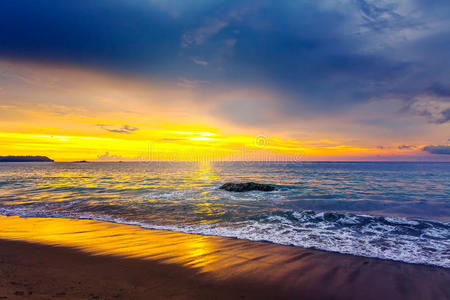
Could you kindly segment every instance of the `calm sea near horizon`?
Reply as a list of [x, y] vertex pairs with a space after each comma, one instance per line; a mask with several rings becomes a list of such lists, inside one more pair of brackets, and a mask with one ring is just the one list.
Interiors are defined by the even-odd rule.
[[[28, 217], [51, 217], [91, 219], [136, 225], [151, 229], [163, 229], [189, 233], [230, 237], [311, 248], [363, 256], [440, 266], [450, 268], [450, 163], [410, 162], [228, 162], [215, 163], [161, 162], [138, 162], [104, 163], [0, 163], [0, 214]], [[233, 193], [217, 189], [224, 182], [241, 182], [252, 181], [273, 184], [277, 189], [272, 192], [257, 192]]]

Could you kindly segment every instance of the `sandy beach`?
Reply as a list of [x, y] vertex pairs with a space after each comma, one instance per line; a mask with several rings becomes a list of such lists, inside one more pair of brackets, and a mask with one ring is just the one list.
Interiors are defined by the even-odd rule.
[[5, 217], [1, 215], [0, 220], [0, 275], [0, 297], [10, 299], [29, 297], [40, 299], [59, 297], [70, 299], [201, 299], [342, 299], [450, 299], [450, 269], [347, 255], [275, 244], [144, 229], [134, 226], [87, 220]]

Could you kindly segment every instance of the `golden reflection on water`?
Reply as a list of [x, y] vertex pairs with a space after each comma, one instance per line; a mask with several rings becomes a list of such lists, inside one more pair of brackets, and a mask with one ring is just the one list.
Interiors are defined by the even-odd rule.
[[[166, 263], [176, 263], [196, 270], [201, 273], [207, 272], [219, 278], [225, 278], [233, 274], [245, 272], [249, 270], [253, 272], [260, 270], [264, 276], [274, 276], [273, 266], [282, 264], [298, 254], [293, 248], [270, 244], [244, 241], [232, 239], [188, 234], [158, 230], [148, 230], [135, 226], [88, 220], [45, 218], [27, 218], [0, 216], [0, 238], [15, 240], [20, 240], [58, 246], [66, 246], [78, 249], [96, 255], [104, 254], [125, 257], [155, 260]], [[290, 263], [289, 267], [282, 268], [283, 272], [287, 272], [294, 266]]]
[[210, 183], [218, 180], [218, 177], [214, 171], [214, 170], [211, 165], [211, 163], [207, 161], [202, 161], [204, 162], [199, 162], [198, 167], [196, 171], [191, 174], [193, 174], [192, 178], [192, 182], [200, 181]]
[[[206, 161], [198, 161], [198, 166], [194, 171], [190, 173], [192, 175], [186, 181], [186, 186], [189, 188], [203, 187], [206, 184], [210, 184], [219, 180], [219, 178], [216, 174], [215, 171], [210, 162]], [[218, 210], [210, 201], [218, 200], [218, 196], [212, 196], [210, 190], [207, 190], [200, 193], [203, 196], [198, 200], [196, 201], [195, 206], [196, 208], [194, 212], [200, 214], [208, 216], [217, 216], [226, 212]], [[206, 224], [216, 222], [213, 220], [204, 219], [198, 222], [201, 224]]]

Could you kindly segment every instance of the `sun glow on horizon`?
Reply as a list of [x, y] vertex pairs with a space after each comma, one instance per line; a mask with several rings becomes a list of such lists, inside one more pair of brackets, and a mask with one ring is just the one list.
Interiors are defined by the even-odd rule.
[[[0, 133], [0, 139], [8, 142], [0, 151], [0, 155], [46, 155], [58, 161], [89, 160], [106, 161], [131, 160], [135, 161], [158, 160], [178, 160], [185, 161], [218, 160], [223, 161], [232, 160], [284, 160], [305, 160], [336, 155], [346, 157], [362, 155], [375, 155], [381, 153], [380, 149], [370, 148], [361, 148], [342, 145], [314, 146], [297, 141], [275, 137], [266, 139], [263, 146], [257, 144], [257, 139], [252, 136], [239, 136], [214, 134], [215, 138], [210, 138], [193, 132], [189, 134], [198, 136], [179, 139], [176, 134], [167, 138], [160, 139], [146, 135], [147, 139], [137, 137], [133, 139], [128, 135], [120, 135], [113, 138], [104, 136], [61, 136], [26, 133]], [[153, 136], [159, 136], [158, 131], [154, 131]], [[385, 149], [383, 153], [389, 153]]]
[[215, 133], [205, 132], [176, 132], [177, 134], [190, 135], [198, 135], [204, 137], [212, 136], [216, 135]]

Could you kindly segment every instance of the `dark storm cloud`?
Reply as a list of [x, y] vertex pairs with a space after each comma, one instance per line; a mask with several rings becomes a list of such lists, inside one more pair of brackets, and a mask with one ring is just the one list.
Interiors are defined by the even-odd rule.
[[440, 145], [436, 146], [431, 145], [423, 147], [423, 150], [432, 154], [437, 154], [450, 155], [450, 146]]
[[414, 114], [424, 117], [428, 123], [435, 124], [442, 124], [450, 122], [450, 97], [437, 95], [431, 96], [426, 95], [412, 99], [405, 104], [403, 111], [407, 111]]
[[84, 0], [62, 1], [7, 1], [0, 2], [0, 55], [4, 57], [42, 61], [54, 63], [70, 63], [98, 67], [112, 68], [117, 70], [124, 69], [138, 69], [140, 61], [144, 60], [147, 67], [154, 67], [159, 63], [163, 63], [168, 54], [173, 55], [174, 51], [173, 47], [175, 36], [171, 32], [175, 30], [169, 19], [162, 17], [158, 10], [133, 1], [128, 4], [124, 1], [88, 1]]
[[449, 108], [447, 109], [446, 109], [442, 111], [441, 112], [442, 117], [440, 119], [439, 118], [437, 123], [441, 124], [442, 123], [450, 122], [450, 108]]
[[139, 130], [139, 128], [128, 125], [123, 125], [118, 128], [117, 128], [112, 125], [100, 124], [98, 124], [96, 125], [107, 131], [115, 133], [130, 134], [135, 131]]
[[[210, 87], [262, 86], [276, 91], [283, 96], [279, 98], [279, 108], [284, 114], [298, 115], [313, 111], [331, 113], [374, 98], [383, 99], [389, 97], [403, 99], [408, 107], [420, 95], [432, 95], [442, 100], [449, 95], [450, 63], [448, 56], [450, 49], [450, 6], [447, 1], [410, 0], [404, 7], [396, 1], [349, 0], [338, 3], [334, 1], [296, 1], [292, 0], [272, 1], [169, 1], [99, 1], [83, 0], [61, 1], [4, 0], [0, 2], [0, 57], [54, 63], [65, 63], [170, 80], [184, 80], [194, 82], [207, 82]], [[228, 114], [236, 122], [247, 122], [248, 114], [237, 115], [231, 108]], [[441, 117], [434, 123], [446, 123], [449, 118], [449, 111], [443, 108]], [[264, 118], [256, 119], [251, 122], [267, 122]]]
[[450, 97], [450, 84], [446, 86], [442, 84], [436, 83], [434, 83], [428, 87], [426, 91], [427, 93], [440, 97]]
[[415, 148], [415, 146], [413, 145], [401, 145], [397, 147], [399, 148], [397, 149], [403, 150], [407, 150]]

